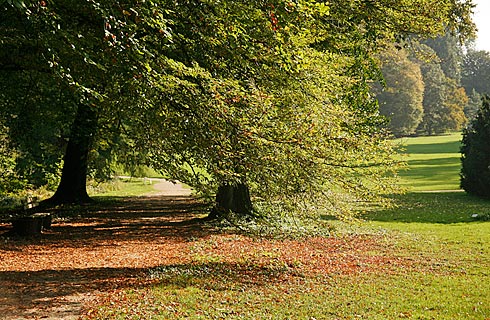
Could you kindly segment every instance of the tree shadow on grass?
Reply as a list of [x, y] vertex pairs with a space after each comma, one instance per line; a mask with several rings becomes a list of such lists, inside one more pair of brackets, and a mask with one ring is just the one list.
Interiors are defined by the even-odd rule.
[[423, 160], [418, 160], [406, 159], [410, 166], [413, 166], [418, 168], [414, 169], [414, 170], [418, 169], [417, 170], [421, 167], [426, 167], [433, 170], [434, 167], [447, 167], [452, 168], [456, 167], [459, 168], [460, 166], [460, 158], [454, 157], [447, 157], [445, 158], [439, 158]]
[[110, 293], [131, 288], [135, 290], [157, 286], [164, 286], [184, 288], [192, 286], [216, 290], [226, 290], [279, 283], [285, 281], [283, 275], [288, 276], [290, 272], [286, 268], [259, 266], [252, 264], [221, 263], [210, 262], [198, 264], [193, 263], [169, 265], [151, 269], [145, 268], [97, 268], [58, 270], [45, 270], [24, 272], [18, 271], [8, 271], [0, 272], [0, 314], [3, 320], [27, 318], [76, 319], [85, 312], [82, 308], [93, 299], [104, 299], [104, 293]]
[[467, 194], [463, 192], [453, 191], [455, 192], [416, 192], [395, 196], [394, 197], [398, 207], [387, 209], [372, 210], [361, 217], [364, 219], [372, 221], [389, 222], [420, 223], [452, 224], [455, 223], [467, 223], [481, 221], [481, 217], [490, 216], [490, 201], [481, 199]]
[[89, 268], [85, 269], [57, 270], [45, 270], [24, 272], [20, 271], [6, 271], [0, 272], [0, 314], [3, 319], [42, 318], [51, 316], [55, 319], [62, 319], [77, 318], [81, 311], [84, 302], [82, 296], [87, 294], [101, 292], [138, 285], [138, 279], [145, 273], [147, 269], [109, 268]]
[[461, 145], [461, 141], [451, 141], [447, 142], [437, 143], [419, 144], [415, 144], [406, 146], [406, 150], [404, 152], [411, 154], [429, 154], [459, 152]]

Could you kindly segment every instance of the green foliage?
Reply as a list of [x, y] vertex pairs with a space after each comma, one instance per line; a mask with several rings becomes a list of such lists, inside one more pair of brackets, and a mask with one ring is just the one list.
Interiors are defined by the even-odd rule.
[[11, 148], [10, 143], [8, 137], [8, 128], [6, 127], [0, 122], [0, 198], [4, 197], [12, 193], [22, 189], [26, 187], [26, 181], [19, 177], [15, 170], [16, 160], [18, 156], [14, 149]]
[[[211, 9], [201, 20], [185, 22], [192, 14], [184, 15], [174, 29], [194, 23], [201, 34], [188, 34], [185, 42], [174, 38], [174, 46], [186, 54], [171, 56], [180, 62], [165, 61], [151, 68], [173, 67], [177, 76], [186, 78], [174, 87], [170, 85], [160, 86], [154, 93], [160, 103], [172, 107], [156, 116], [148, 113], [148, 118], [133, 118], [141, 122], [130, 125], [135, 131], [131, 136], [152, 135], [151, 141], [141, 139], [137, 145], [138, 153], [143, 154], [148, 148], [152, 150], [151, 165], [170, 172], [169, 174], [203, 191], [223, 183], [247, 183], [258, 202], [264, 201], [287, 204], [291, 208], [303, 201], [313, 202], [320, 206], [340, 201], [342, 191], [355, 192], [358, 197], [372, 195], [374, 183], [369, 183], [396, 163], [390, 157], [391, 153], [389, 143], [383, 142], [384, 134], [377, 126], [381, 121], [372, 103], [365, 94], [366, 85], [361, 79], [371, 66], [359, 65], [361, 61], [348, 56], [315, 50], [310, 47], [316, 40], [319, 26], [314, 27], [301, 11], [293, 13], [294, 21], [284, 12], [284, 24], [278, 32], [284, 32], [284, 38], [269, 38], [268, 31], [257, 33], [256, 25], [263, 25], [262, 29], [268, 30], [269, 20], [263, 11], [254, 9], [254, 4], [235, 3], [231, 8], [221, 6]], [[255, 22], [251, 25], [245, 24], [237, 39], [228, 34], [234, 30], [227, 27], [230, 18], [243, 22], [251, 18]], [[248, 53], [241, 54], [238, 61], [229, 57], [229, 38], [244, 42], [235, 43], [239, 50], [244, 47]], [[212, 50], [202, 46], [202, 40], [214, 35], [217, 29], [224, 34], [214, 40]], [[298, 27], [302, 24], [313, 27], [306, 33]], [[274, 50], [264, 51], [263, 45], [276, 46]], [[189, 165], [197, 170], [182, 170]], [[261, 55], [248, 56], [251, 51]], [[235, 6], [250, 8], [237, 10]], [[293, 32], [285, 33], [286, 27]]]
[[377, 88], [380, 112], [390, 119], [389, 127], [395, 136], [404, 136], [414, 134], [422, 119], [424, 113], [422, 101], [423, 102], [424, 85], [419, 65], [409, 59], [406, 50], [402, 49], [397, 49], [393, 46], [391, 46], [383, 52], [381, 57], [382, 63], [382, 69], [385, 85], [383, 89]]
[[490, 98], [485, 95], [482, 99], [482, 104], [475, 118], [463, 132], [463, 137], [461, 151], [462, 156], [461, 183], [461, 187], [467, 192], [485, 198], [490, 198], [490, 108]]
[[[219, 216], [219, 219], [210, 224], [226, 232], [232, 232], [244, 234], [254, 237], [258, 237], [282, 239], [301, 239], [307, 237], [321, 236], [326, 237], [334, 235], [337, 228], [327, 219], [325, 219], [325, 213], [331, 217], [332, 212], [337, 212], [338, 208], [331, 208], [327, 211], [317, 211], [316, 215], [311, 213], [317, 208], [304, 208], [296, 206], [289, 209], [284, 205], [273, 204], [263, 201], [254, 203], [256, 212], [261, 213], [253, 217], [240, 215], [230, 211]], [[336, 214], [344, 219], [349, 215], [345, 215]]]
[[446, 112], [443, 106], [445, 95], [445, 76], [439, 64], [435, 63], [429, 63], [423, 67], [424, 81], [425, 85], [424, 96], [424, 117], [420, 127], [421, 129], [431, 135], [435, 133], [440, 133], [444, 132], [443, 125], [444, 127], [444, 122], [442, 119]]
[[447, 32], [443, 35], [435, 38], [424, 40], [423, 43], [431, 48], [435, 51], [437, 55], [440, 60], [440, 64], [443, 71], [446, 76], [451, 79], [455, 81], [455, 83], [459, 85], [461, 83], [462, 63], [464, 55], [463, 52], [463, 45], [458, 41], [457, 37], [449, 32]]
[[[149, 165], [206, 193], [224, 184], [247, 184], [257, 202], [277, 203], [291, 208], [335, 210], [340, 216], [349, 210], [347, 204], [362, 200], [372, 200], [391, 190], [393, 174], [399, 164], [382, 128], [383, 120], [369, 91], [369, 83], [380, 75], [374, 58], [381, 45], [414, 33], [429, 36], [440, 34], [448, 27], [465, 35], [472, 26], [459, 24], [469, 16], [468, 8], [458, 1], [450, 0], [434, 3], [428, 0], [406, 1], [343, 1], [327, 5], [313, 0], [264, 2], [260, 1], [100, 1], [60, 1], [25, 2], [19, 8], [5, 4], [2, 13], [2, 45], [0, 68], [25, 80], [33, 75], [47, 78], [46, 87], [58, 88], [50, 92], [40, 87], [32, 103], [40, 104], [46, 96], [50, 98], [44, 109], [57, 116], [65, 106], [74, 114], [74, 107], [88, 109], [97, 116], [97, 132], [82, 127], [95, 143], [90, 154], [93, 168], [106, 175], [103, 169], [115, 161]], [[15, 94], [9, 94], [10, 101], [20, 104]], [[9, 52], [19, 53], [14, 60]], [[54, 98], [59, 93], [61, 104]]]
[[18, 175], [26, 178], [30, 185], [37, 187], [48, 185], [52, 188], [56, 187], [60, 171], [60, 166], [66, 141], [65, 140], [69, 130], [68, 124], [72, 118], [71, 112], [74, 105], [66, 102], [67, 96], [60, 91], [57, 83], [50, 82], [48, 77], [31, 74], [30, 79], [26, 79], [26, 75], [7, 72], [0, 80], [4, 89], [0, 97], [0, 107], [10, 129], [9, 134], [10, 146], [20, 154], [16, 160], [16, 171]]
[[[463, 111], [468, 101], [465, 91], [457, 85], [456, 80], [450, 78], [446, 76], [438, 60], [432, 59], [423, 63], [421, 67], [425, 86], [424, 89], [424, 98], [423, 102], [424, 108], [424, 116], [422, 121], [419, 126], [418, 130], [429, 135], [435, 134], [439, 134], [460, 129], [466, 121], [466, 118]], [[434, 57], [438, 56], [428, 47], [421, 46], [426, 53], [432, 53]]]
[[479, 94], [490, 94], [490, 53], [486, 51], [480, 51], [469, 49], [465, 55], [463, 60], [462, 71], [462, 83], [467, 93], [471, 93], [474, 89]]
[[468, 107], [468, 98], [465, 91], [460, 85], [463, 54], [463, 45], [452, 32], [447, 31], [444, 35], [425, 40], [415, 36], [394, 45], [388, 45], [380, 57], [384, 79], [385, 89], [375, 88], [380, 105], [380, 111], [390, 119], [390, 130], [397, 136], [411, 135], [415, 133], [431, 135], [460, 130], [467, 120], [464, 109]]
[[464, 110], [464, 112], [466, 116], [469, 121], [473, 120], [477, 113], [481, 105], [481, 96], [474, 88], [468, 98], [468, 102]]
[[424, 41], [424, 43], [432, 49], [436, 54], [442, 70], [446, 78], [446, 91], [444, 94], [444, 101], [443, 106], [447, 113], [440, 118], [445, 122], [444, 131], [459, 131], [466, 122], [467, 118], [464, 109], [468, 103], [467, 91], [461, 85], [463, 54], [463, 44], [459, 42], [456, 36], [450, 32], [446, 32], [446, 34], [437, 38]]
[[[458, 42], [456, 36], [447, 31], [444, 35], [427, 40], [412, 37], [406, 41], [393, 45], [388, 45], [380, 57], [385, 88], [374, 88], [380, 104], [380, 111], [390, 119], [390, 130], [397, 136], [404, 136], [417, 133], [431, 135], [460, 130], [467, 120], [465, 110], [471, 113], [468, 108], [469, 100], [464, 89], [460, 85], [461, 76], [462, 44]], [[411, 51], [406, 50], [411, 47]], [[406, 52], [411, 52], [410, 56]]]
[[445, 129], [447, 131], [460, 131], [462, 127], [466, 124], [467, 118], [464, 112], [464, 108], [467, 106], [469, 99], [463, 87], [458, 87], [454, 81], [448, 81], [447, 88], [446, 86], [447, 94], [446, 99], [444, 105], [447, 113], [445, 117], [444, 116], [446, 122]]

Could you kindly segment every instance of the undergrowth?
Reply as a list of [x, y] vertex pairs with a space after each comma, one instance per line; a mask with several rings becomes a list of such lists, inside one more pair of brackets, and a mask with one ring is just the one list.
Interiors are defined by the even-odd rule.
[[309, 216], [297, 214], [284, 214], [280, 212], [271, 211], [251, 216], [245, 216], [236, 214], [230, 211], [221, 215], [218, 219], [210, 222], [211, 225], [220, 229], [224, 232], [236, 232], [254, 236], [270, 238], [290, 238], [295, 239], [314, 236], [330, 236], [335, 233], [336, 227], [330, 221], [326, 221], [317, 216]]

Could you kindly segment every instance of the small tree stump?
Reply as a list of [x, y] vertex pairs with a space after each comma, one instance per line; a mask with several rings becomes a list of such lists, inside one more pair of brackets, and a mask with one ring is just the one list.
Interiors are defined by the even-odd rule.
[[52, 219], [52, 215], [49, 213], [36, 213], [30, 216], [36, 218], [41, 218], [42, 220], [42, 229], [51, 229]]
[[20, 236], [25, 237], [40, 235], [43, 229], [50, 229], [51, 227], [52, 218], [51, 214], [47, 213], [37, 213], [29, 216], [22, 217], [12, 220], [13, 232]]

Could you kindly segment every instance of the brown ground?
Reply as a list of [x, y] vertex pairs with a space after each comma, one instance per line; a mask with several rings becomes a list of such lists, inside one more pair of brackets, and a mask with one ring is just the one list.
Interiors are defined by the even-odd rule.
[[301, 266], [302, 270], [325, 274], [376, 271], [385, 272], [391, 265], [403, 263], [387, 255], [384, 246], [371, 237], [331, 238], [312, 238], [306, 241], [254, 239], [244, 236], [219, 233], [196, 218], [206, 213], [206, 208], [190, 196], [188, 189], [161, 181], [156, 185], [157, 193], [151, 196], [125, 199], [99, 203], [69, 211], [68, 218], [55, 220], [52, 229], [33, 239], [22, 239], [9, 235], [10, 225], [0, 223], [0, 319], [78, 319], [91, 306], [118, 294], [123, 289], [150, 286], [154, 281], [148, 275], [148, 268], [172, 265], [183, 266], [194, 263], [195, 256], [212, 255], [233, 266], [237, 265], [237, 261], [249, 261], [253, 266], [268, 265], [277, 260], [293, 267]]
[[52, 230], [43, 232], [40, 238], [21, 239], [9, 233], [11, 226], [7, 224], [0, 224], [0, 319], [78, 319], [84, 304], [96, 298], [101, 293], [120, 288], [142, 285], [149, 267], [181, 261], [180, 254], [185, 251], [187, 237], [195, 237], [210, 233], [194, 220], [196, 214], [205, 212], [199, 203], [190, 196], [189, 190], [165, 181], [159, 181], [154, 188], [158, 191], [150, 196], [127, 199], [108, 203], [100, 203], [77, 209], [82, 214], [70, 218], [54, 220]]

